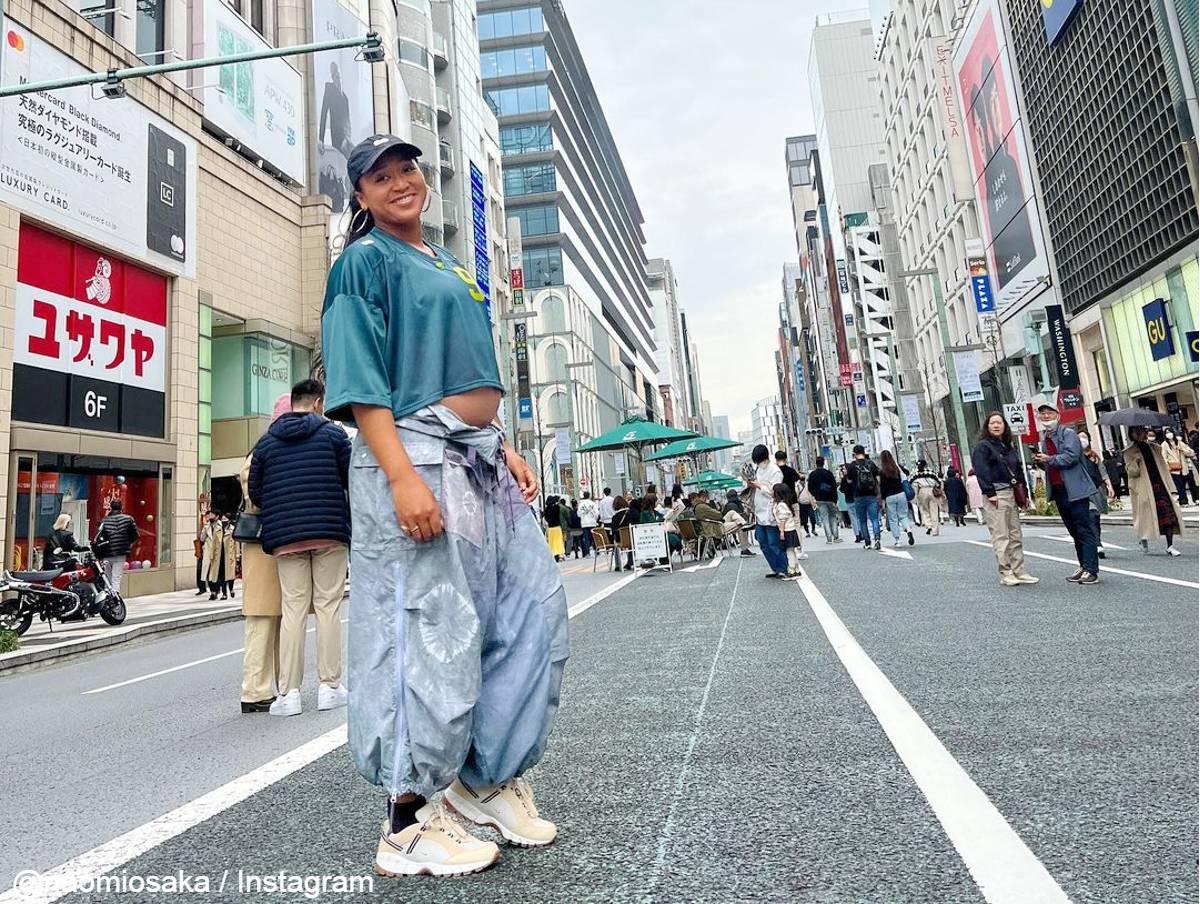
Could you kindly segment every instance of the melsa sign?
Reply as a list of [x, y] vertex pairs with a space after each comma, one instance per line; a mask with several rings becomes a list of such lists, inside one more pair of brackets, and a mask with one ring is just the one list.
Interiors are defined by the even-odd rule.
[[165, 412], [167, 278], [29, 224], [21, 224], [17, 271], [13, 394], [13, 420], [147, 436], [164, 436]]

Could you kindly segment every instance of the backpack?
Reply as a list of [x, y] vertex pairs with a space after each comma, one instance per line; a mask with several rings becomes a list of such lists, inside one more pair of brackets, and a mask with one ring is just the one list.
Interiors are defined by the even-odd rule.
[[872, 462], [864, 461], [855, 464], [854, 487], [855, 498], [877, 496], [879, 490], [876, 467]]

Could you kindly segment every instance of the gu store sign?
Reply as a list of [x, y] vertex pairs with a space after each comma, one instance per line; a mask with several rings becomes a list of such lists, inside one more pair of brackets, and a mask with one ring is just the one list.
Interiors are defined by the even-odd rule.
[[92, 430], [159, 437], [164, 436], [165, 408], [167, 278], [28, 224], [21, 224], [18, 254], [12, 416], [13, 420]]

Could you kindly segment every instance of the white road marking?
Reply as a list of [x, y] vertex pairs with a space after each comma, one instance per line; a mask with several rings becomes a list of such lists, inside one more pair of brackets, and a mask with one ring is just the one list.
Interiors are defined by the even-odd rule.
[[909, 560], [913, 559], [912, 555], [908, 552], [904, 550], [892, 549], [881, 547], [879, 552], [886, 556]]
[[81, 886], [213, 817], [324, 756], [347, 742], [347, 727], [344, 723], [338, 727], [184, 805], [57, 866], [0, 895], [0, 904], [50, 904]]
[[[1157, 575], [1117, 568], [1102, 564], [1100, 567], [1101, 571], [1119, 575], [1133, 577], [1155, 582], [1195, 589], [1200, 589], [1200, 583], [1193, 582]], [[1078, 567], [1077, 560], [1037, 553], [1025, 548], [1024, 552], [1025, 556], [1063, 563]], [[991, 544], [979, 541], [965, 541], [971, 544], [991, 549]]]
[[1070, 901], [1049, 872], [901, 694], [863, 650], [808, 575], [804, 573], [797, 582], [838, 657], [924, 795], [986, 900], [992, 904], [1035, 904]]
[[694, 573], [700, 570], [705, 570], [718, 567], [726, 556], [717, 555], [709, 562], [680, 569], [679, 570], [685, 573]]
[[700, 734], [701, 726], [714, 680], [716, 668], [722, 651], [740, 582], [742, 568], [739, 562], [732, 594], [717, 646], [713, 658], [705, 689], [696, 715], [684, 760], [679, 772], [674, 793], [658, 846], [653, 876], [646, 898], [653, 899], [664, 869], [668, 846], [671, 838], [676, 812], [684, 790], [691, 767], [694, 750]]
[[[238, 654], [244, 652], [244, 646], [233, 650], [189, 662], [106, 686], [82, 692], [83, 695], [96, 694], [138, 683], [168, 674]], [[315, 626], [307, 628], [306, 634], [315, 632]], [[342, 619], [343, 624], [347, 623], [349, 619]]]
[[[1069, 536], [1049, 535], [1039, 535], [1040, 538], [1055, 541], [1069, 543], [1074, 543], [1073, 538]], [[1126, 550], [1127, 548], [1107, 541], [1103, 544], [1105, 549]]]
[[[0, 904], [51, 904], [70, 893], [74, 888], [122, 866], [142, 854], [219, 814], [346, 744], [348, 739], [347, 724], [343, 724], [242, 776], [151, 821], [48, 870], [37, 873], [28, 887], [14, 888], [0, 894]], [[634, 573], [568, 610], [569, 619], [591, 607], [639, 576]]]
[[[94, 629], [86, 629], [88, 633], [73, 631], [65, 632], [61, 635], [64, 639], [59, 643], [26, 647], [26, 651], [35, 648], [39, 651], [52, 650], [69, 647], [97, 636], [118, 636], [137, 629], [180, 621], [202, 615], [240, 610], [240, 606], [204, 610], [161, 620], [115, 627], [110, 630]], [[6, 657], [20, 656], [21, 650], [11, 653], [0, 656], [0, 662]], [[45, 633], [36, 633], [32, 638], [39, 639], [49, 636]]]

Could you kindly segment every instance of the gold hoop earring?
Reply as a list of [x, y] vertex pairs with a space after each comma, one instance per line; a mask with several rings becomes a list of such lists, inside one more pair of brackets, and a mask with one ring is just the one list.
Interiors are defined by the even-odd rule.
[[351, 234], [357, 233], [367, 225], [367, 219], [370, 215], [370, 210], [361, 207], [351, 220], [350, 230]]
[[432, 194], [427, 188], [427, 196], [425, 204], [422, 210], [422, 213], [427, 213], [431, 205], [432, 199]]

